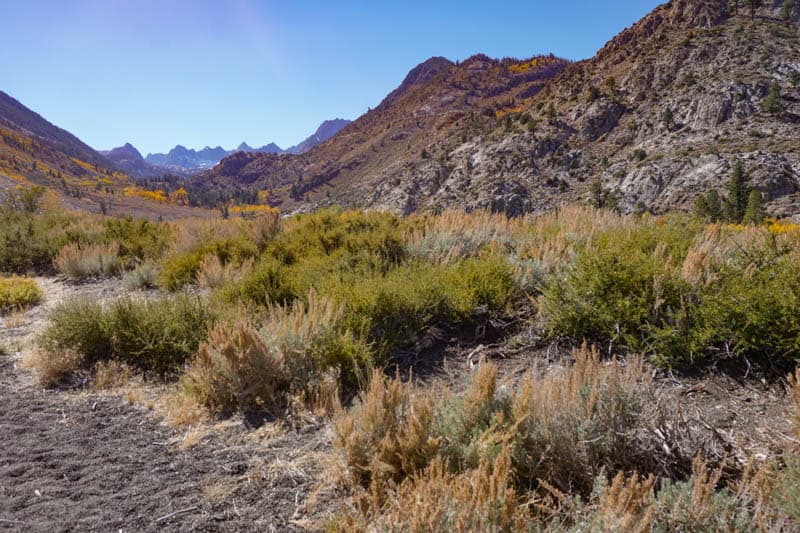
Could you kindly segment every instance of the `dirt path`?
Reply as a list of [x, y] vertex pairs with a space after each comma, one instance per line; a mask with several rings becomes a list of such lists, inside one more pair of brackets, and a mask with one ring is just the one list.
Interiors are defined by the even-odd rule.
[[107, 282], [74, 288], [53, 280], [41, 279], [48, 301], [22, 316], [10, 317], [0, 331], [0, 341], [12, 349], [12, 354], [0, 357], [0, 531], [282, 531], [302, 529], [303, 505], [315, 479], [317, 465], [308, 459], [328, 446], [323, 427], [309, 427], [303, 432], [287, 431], [272, 435], [246, 428], [240, 421], [229, 421], [188, 449], [179, 447], [185, 436], [170, 428], [144, 406], [131, 404], [117, 395], [45, 391], [36, 386], [32, 374], [20, 365], [49, 309], [62, 299], [77, 292], [100, 299], [119, 293], [119, 285]]

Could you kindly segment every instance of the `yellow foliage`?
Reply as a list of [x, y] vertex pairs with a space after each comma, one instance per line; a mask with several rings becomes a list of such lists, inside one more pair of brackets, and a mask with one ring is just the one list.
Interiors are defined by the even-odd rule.
[[162, 190], [152, 191], [147, 190], [134, 186], [129, 186], [124, 188], [124, 195], [127, 197], [138, 197], [158, 202], [167, 203], [168, 199]]
[[496, 118], [500, 118], [508, 114], [514, 114], [519, 113], [523, 110], [521, 106], [515, 106], [517, 107], [506, 108], [501, 110], [497, 110], [495, 113]]
[[278, 213], [280, 209], [266, 205], [259, 205], [245, 204], [243, 205], [236, 205], [229, 208], [229, 213], [233, 215], [234, 214], [242, 216], [256, 216], [260, 215]]
[[189, 197], [187, 191], [182, 187], [177, 190], [173, 192], [169, 195], [169, 201], [174, 204], [181, 205], [188, 205], [189, 201]]
[[529, 70], [550, 65], [558, 61], [557, 58], [549, 56], [538, 56], [540, 57], [535, 57], [527, 61], [516, 63], [508, 67], [508, 70], [513, 73], [523, 73]]

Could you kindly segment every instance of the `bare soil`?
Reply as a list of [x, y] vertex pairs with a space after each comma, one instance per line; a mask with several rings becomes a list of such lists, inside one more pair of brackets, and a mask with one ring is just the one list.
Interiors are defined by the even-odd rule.
[[318, 464], [315, 457], [330, 447], [323, 424], [303, 424], [301, 430], [267, 425], [256, 431], [242, 420], [230, 420], [202, 433], [197, 443], [187, 447], [187, 435], [169, 427], [151, 410], [113, 394], [44, 390], [36, 385], [33, 374], [21, 365], [50, 307], [75, 292], [103, 299], [119, 292], [119, 283], [105, 282], [74, 287], [49, 279], [38, 280], [47, 293], [47, 302], [23, 315], [7, 317], [0, 332], [0, 341], [13, 352], [0, 358], [0, 531], [289, 531], [313, 528], [304, 506], [317, 477]]

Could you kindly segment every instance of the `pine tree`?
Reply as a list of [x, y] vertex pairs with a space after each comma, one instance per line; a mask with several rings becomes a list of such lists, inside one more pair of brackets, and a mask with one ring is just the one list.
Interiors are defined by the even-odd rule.
[[704, 220], [708, 218], [708, 207], [706, 201], [706, 196], [701, 194], [696, 197], [693, 206], [693, 215], [698, 218]]
[[696, 217], [713, 222], [717, 222], [722, 219], [722, 207], [720, 198], [718, 192], [712, 189], [704, 195], [701, 195], [696, 198], [693, 211]]
[[780, 15], [783, 20], [787, 21], [791, 20], [792, 13], [795, 5], [795, 0], [784, 0], [781, 10]]
[[663, 114], [662, 119], [664, 125], [667, 130], [670, 131], [674, 128], [675, 124], [674, 119], [674, 115], [670, 107], [667, 107]]
[[744, 2], [749, 8], [751, 16], [751, 19], [754, 19], [756, 11], [762, 5], [763, 1], [761, 0], [744, 0]]
[[723, 212], [725, 220], [731, 223], [740, 223], [744, 216], [748, 201], [746, 184], [747, 179], [742, 162], [737, 159], [727, 186], [728, 191], [728, 195], [725, 201]]
[[718, 222], [722, 217], [722, 207], [720, 197], [716, 190], [713, 189], [708, 191], [706, 195], [707, 215], [711, 222]]
[[764, 221], [765, 216], [762, 193], [755, 189], [753, 189], [749, 192], [746, 209], [743, 218], [743, 223], [748, 224], [759, 224]]
[[773, 81], [767, 96], [762, 102], [761, 107], [764, 112], [770, 114], [776, 114], [781, 112], [783, 107], [780, 86], [777, 81]]

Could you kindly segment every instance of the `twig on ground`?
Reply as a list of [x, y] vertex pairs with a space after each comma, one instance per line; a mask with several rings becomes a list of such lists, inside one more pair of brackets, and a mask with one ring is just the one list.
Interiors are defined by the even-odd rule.
[[166, 515], [160, 517], [155, 520], [156, 524], [161, 522], [169, 519], [180, 514], [191, 512], [200, 508], [197, 506], [192, 506], [186, 508], [175, 511]]

